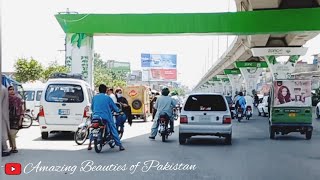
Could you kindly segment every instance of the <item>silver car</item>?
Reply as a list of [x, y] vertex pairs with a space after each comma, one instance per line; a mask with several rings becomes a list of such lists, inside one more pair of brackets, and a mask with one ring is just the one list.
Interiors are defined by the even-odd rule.
[[187, 138], [198, 135], [209, 135], [214, 136], [225, 137], [226, 144], [231, 144], [232, 136], [232, 132], [231, 115], [228, 104], [226, 99], [223, 95], [219, 94], [209, 93], [195, 93], [189, 95], [185, 102], [181, 112], [180, 120], [179, 133], [179, 144], [185, 144]]

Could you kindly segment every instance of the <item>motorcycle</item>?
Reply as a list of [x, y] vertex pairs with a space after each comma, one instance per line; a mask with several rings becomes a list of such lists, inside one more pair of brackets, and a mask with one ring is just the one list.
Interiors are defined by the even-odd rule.
[[160, 113], [159, 118], [159, 134], [162, 138], [162, 142], [166, 142], [164, 141], [169, 138], [167, 137], [172, 134], [172, 133], [168, 126], [169, 126], [170, 121], [170, 117], [165, 113]]
[[77, 130], [74, 135], [74, 139], [77, 144], [80, 145], [84, 144], [84, 143], [88, 138], [90, 133], [91, 123], [91, 117], [87, 118], [85, 122], [84, 122], [79, 125]]
[[[101, 117], [97, 116], [93, 116], [91, 123], [92, 131], [92, 139], [94, 143], [94, 148], [96, 153], [100, 153], [102, 149], [103, 146], [107, 144], [111, 147], [109, 148], [114, 148], [115, 146], [115, 142], [110, 131], [107, 123], [104, 123], [103, 119]], [[108, 131], [106, 134], [106, 129], [108, 129]], [[114, 115], [116, 115], [115, 113]], [[91, 144], [91, 141], [90, 142]]]
[[243, 117], [243, 109], [240, 107], [238, 107], [237, 110], [237, 116], [238, 122], [242, 122], [241, 121]]
[[247, 106], [246, 109], [246, 119], [249, 120], [252, 116], [252, 107], [251, 106]]
[[177, 105], [176, 108], [173, 108], [173, 116], [174, 120], [177, 120], [179, 118], [179, 114], [180, 108], [179, 110], [180, 106], [181, 105]]

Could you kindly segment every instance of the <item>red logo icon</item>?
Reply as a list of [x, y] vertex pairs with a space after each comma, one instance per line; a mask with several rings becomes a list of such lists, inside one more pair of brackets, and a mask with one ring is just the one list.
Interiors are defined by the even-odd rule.
[[22, 170], [21, 166], [22, 167], [20, 163], [6, 163], [5, 166], [5, 174], [8, 175], [20, 175], [21, 173], [21, 168]]
[[129, 93], [130, 96], [132, 97], [137, 95], [137, 92], [135, 90], [131, 90]]

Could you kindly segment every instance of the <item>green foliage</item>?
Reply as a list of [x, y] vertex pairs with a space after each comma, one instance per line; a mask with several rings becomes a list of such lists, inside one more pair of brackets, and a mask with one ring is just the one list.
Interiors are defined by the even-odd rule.
[[15, 77], [18, 82], [24, 83], [28, 81], [32, 81], [40, 79], [42, 75], [43, 70], [43, 66], [36, 60], [32, 58], [30, 58], [30, 60], [22, 58], [19, 58], [16, 62], [14, 66], [16, 72]]
[[100, 54], [95, 53], [94, 56], [94, 83], [95, 87], [97, 87], [101, 84], [104, 84], [108, 86], [109, 87], [122, 87], [126, 86], [126, 77], [127, 79], [126, 73], [122, 72], [111, 71], [108, 67], [107, 69], [107, 63], [102, 60]]
[[68, 73], [68, 68], [62, 65], [59, 65], [56, 61], [54, 62], [53, 62], [43, 71], [42, 76], [44, 80], [48, 80], [50, 76], [54, 73], [58, 73], [56, 72], [63, 73]]
[[186, 93], [184, 89], [182, 88], [174, 88], [170, 91], [173, 92], [179, 93], [177, 94], [180, 96], [184, 96]]

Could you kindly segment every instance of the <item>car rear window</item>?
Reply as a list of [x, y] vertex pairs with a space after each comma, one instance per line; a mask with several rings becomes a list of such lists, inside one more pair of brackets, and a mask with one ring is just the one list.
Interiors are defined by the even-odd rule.
[[80, 103], [84, 101], [83, 89], [82, 88], [80, 85], [66, 84], [52, 84], [47, 87], [47, 88], [45, 96], [45, 100], [48, 102], [56, 102], [75, 103]]
[[190, 96], [189, 96], [186, 102], [184, 109], [186, 111], [226, 111], [227, 109], [223, 96], [217, 95], [192, 95]]

